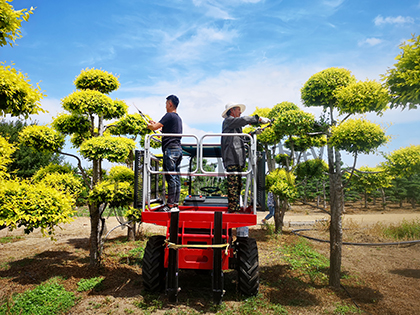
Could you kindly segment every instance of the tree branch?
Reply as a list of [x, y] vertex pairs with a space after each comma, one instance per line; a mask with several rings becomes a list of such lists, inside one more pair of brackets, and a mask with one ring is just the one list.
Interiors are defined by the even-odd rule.
[[357, 158], [358, 154], [356, 150], [353, 166], [352, 169], [352, 170], [350, 174], [349, 178], [346, 184], [343, 185], [343, 189], [350, 183], [351, 179], [353, 176], [355, 170]]
[[83, 180], [85, 184], [90, 188], [88, 189], [92, 189], [92, 187], [90, 183], [89, 182], [88, 177], [85, 172], [82, 166], [80, 158], [77, 156], [69, 153], [58, 151], [59, 154], [62, 154], [68, 156], [73, 157], [77, 160], [78, 164], [78, 167], [82, 175]]

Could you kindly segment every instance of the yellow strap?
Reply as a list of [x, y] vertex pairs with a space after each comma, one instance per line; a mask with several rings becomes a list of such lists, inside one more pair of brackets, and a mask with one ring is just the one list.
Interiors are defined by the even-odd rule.
[[190, 244], [184, 245], [172, 243], [167, 240], [165, 240], [165, 244], [167, 244], [169, 249], [174, 249], [176, 250], [180, 248], [226, 248], [225, 250], [225, 254], [228, 255], [229, 244], [215, 244], [211, 245], [207, 244], [206, 245], [198, 244]]

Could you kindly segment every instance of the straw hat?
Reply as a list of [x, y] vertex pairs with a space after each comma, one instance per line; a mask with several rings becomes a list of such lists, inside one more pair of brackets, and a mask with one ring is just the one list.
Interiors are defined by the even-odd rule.
[[222, 117], [225, 118], [227, 117], [226, 113], [232, 108], [236, 107], [240, 107], [242, 114], [245, 111], [246, 107], [244, 104], [233, 103], [231, 102], [225, 105], [225, 109], [222, 114]]

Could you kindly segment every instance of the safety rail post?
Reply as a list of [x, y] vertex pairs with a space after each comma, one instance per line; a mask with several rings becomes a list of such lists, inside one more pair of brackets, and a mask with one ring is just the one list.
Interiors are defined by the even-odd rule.
[[[223, 295], [223, 281], [222, 258], [222, 248], [213, 248], [213, 271], [212, 278], [213, 296], [213, 300], [214, 304], [219, 305], [221, 304]], [[222, 235], [223, 229], [223, 216], [222, 212], [218, 211], [214, 213], [214, 235], [213, 244], [216, 245], [223, 244], [223, 239]]]
[[[174, 248], [169, 248], [168, 261], [167, 289], [167, 293], [170, 303], [177, 303], [179, 289], [178, 284], [179, 269], [178, 262], [178, 250]], [[178, 244], [179, 216], [179, 211], [177, 212], [171, 212], [170, 233], [169, 238], [169, 242], [173, 244]]]

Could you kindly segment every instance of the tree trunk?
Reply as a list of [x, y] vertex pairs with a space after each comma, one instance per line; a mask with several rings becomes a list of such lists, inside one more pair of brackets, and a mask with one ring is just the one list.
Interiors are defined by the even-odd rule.
[[135, 222], [131, 222], [128, 226], [127, 237], [128, 241], [135, 241], [136, 239], [135, 240], [136, 228], [136, 224]]
[[385, 192], [383, 188], [380, 188], [381, 195], [382, 197], [382, 201], [383, 209], [386, 210], [387, 205], [386, 201], [386, 197]]
[[368, 195], [365, 189], [364, 194], [364, 208], [367, 209], [368, 207]]
[[90, 267], [97, 268], [100, 266], [101, 256], [100, 247], [101, 249], [100, 242], [101, 238], [100, 233], [100, 219], [99, 208], [97, 204], [89, 204], [90, 218], [91, 227], [90, 240]]
[[344, 204], [343, 188], [341, 174], [341, 156], [339, 151], [335, 151], [335, 163], [334, 160], [334, 149], [329, 147], [328, 150], [329, 167], [330, 179], [330, 190], [331, 200], [330, 205], [331, 209], [330, 238], [330, 258], [329, 285], [339, 290], [340, 286], [341, 268], [342, 246], [342, 225], [341, 216], [343, 212]]
[[274, 195], [275, 201], [275, 211], [274, 215], [275, 229], [275, 233], [278, 234], [282, 234], [283, 220], [281, 213], [280, 201], [277, 195]]
[[[90, 266], [95, 268], [100, 266], [101, 254], [101, 237], [100, 232], [101, 234], [100, 223], [100, 214], [99, 205], [94, 203], [95, 204], [89, 204], [90, 218], [91, 223], [90, 244]], [[100, 160], [92, 160], [92, 189], [99, 183], [100, 179]]]
[[275, 154], [276, 153], [271, 150], [270, 151], [269, 145], [265, 144], [264, 143], [264, 148], [266, 153], [267, 161], [268, 171], [271, 172], [275, 169], [275, 160], [274, 158]]

